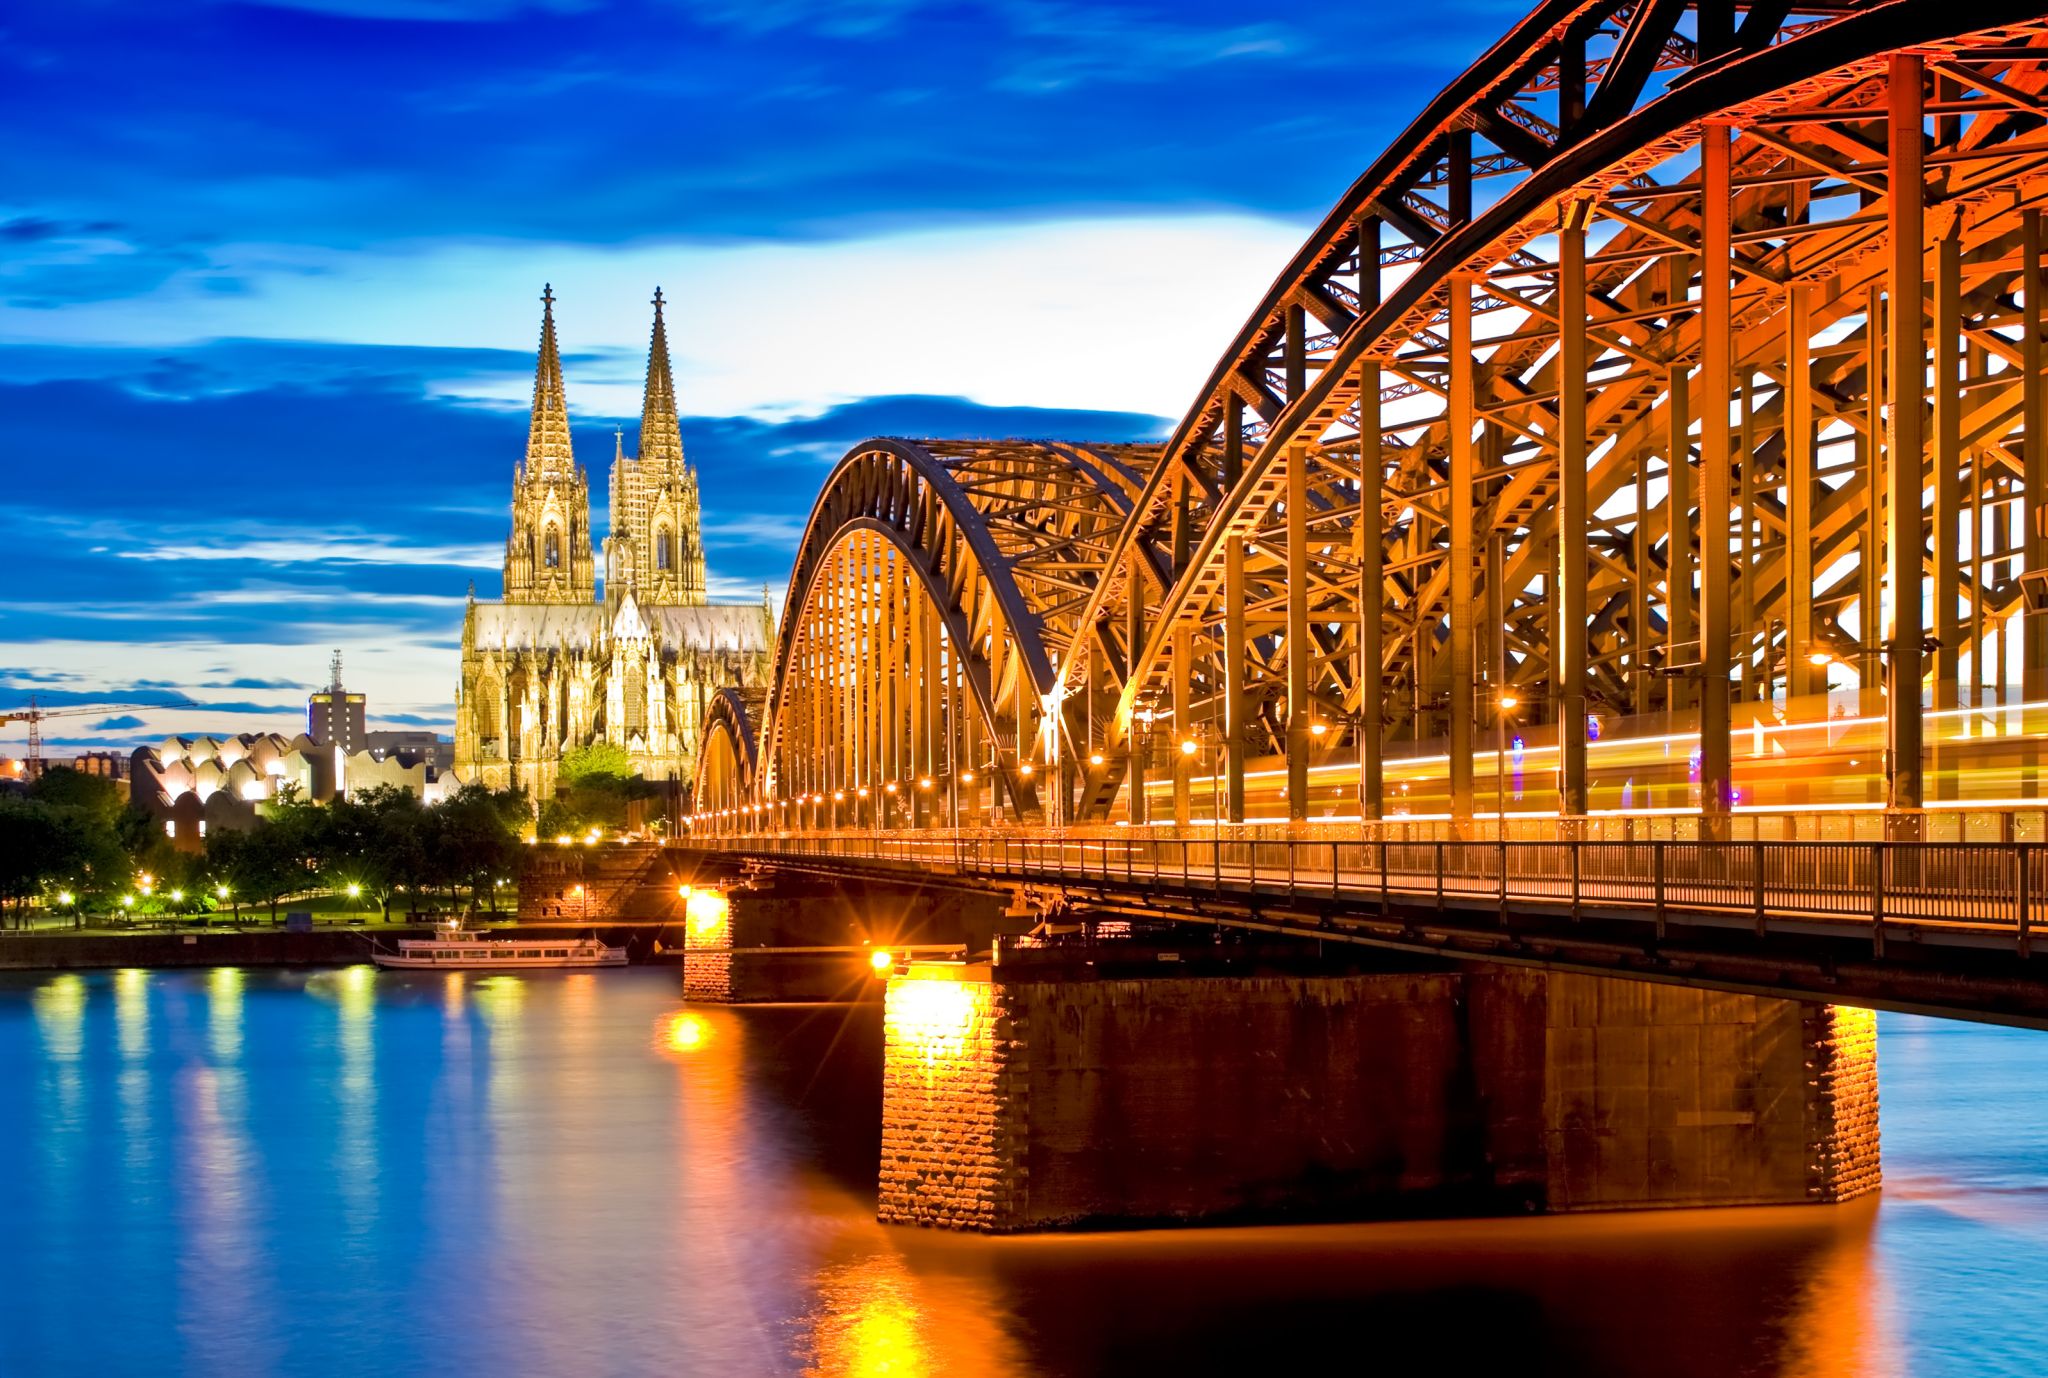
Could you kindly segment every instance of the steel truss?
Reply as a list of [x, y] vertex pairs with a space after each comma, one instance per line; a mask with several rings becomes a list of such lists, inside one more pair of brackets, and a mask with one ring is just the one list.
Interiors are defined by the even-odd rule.
[[752, 803], [757, 791], [759, 728], [767, 697], [766, 689], [724, 687], [713, 696], [707, 706], [692, 786], [692, 811], [702, 814]]
[[762, 722], [760, 788], [750, 814], [810, 825], [1007, 816], [1014, 820], [1043, 821], [1040, 739], [1057, 683], [1055, 666], [1072, 650], [1080, 612], [1156, 458], [1159, 447], [877, 440], [852, 450], [830, 475], [800, 544], [778, 638], [772, 687]]
[[[2042, 424], [2041, 209], [2048, 196], [2048, 20], [2032, 2], [1920, 0], [1803, 5], [1555, 2], [1538, 8], [1440, 95], [1350, 189], [1280, 275], [1162, 451], [870, 442], [836, 469], [805, 533], [779, 644], [756, 806], [813, 826], [889, 820], [832, 795], [932, 779], [958, 821], [1002, 807], [1030, 821], [1146, 820], [1149, 777], [1170, 776], [1175, 821], [1190, 821], [1190, 776], [1215, 754], [1217, 816], [1245, 818], [1247, 762], [1275, 761], [1289, 818], [1307, 818], [1311, 769], [1355, 760], [1357, 814], [1380, 817], [1388, 748], [1442, 740], [1453, 819], [1474, 814], [1474, 755], [1509, 701], [1556, 732], [1559, 812], [1585, 813], [1588, 718], [1664, 713], [1699, 729], [1700, 806], [1711, 820], [1731, 807], [1730, 725], [1746, 712], [1826, 712], [1827, 659], [1849, 666], [1872, 711], [1887, 711], [1887, 804], [1907, 831], [1923, 803], [1921, 712], [2002, 695], [2011, 654], [2027, 701], [2048, 698], [2048, 614], [2028, 612], [2024, 592], [2048, 578], [2048, 447], [2029, 445]], [[986, 802], [955, 797], [979, 764], [999, 782]]]

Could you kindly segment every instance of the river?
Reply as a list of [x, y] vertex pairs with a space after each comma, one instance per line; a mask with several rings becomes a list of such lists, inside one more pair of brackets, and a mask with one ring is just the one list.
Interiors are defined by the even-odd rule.
[[1126, 1233], [991, 1240], [877, 1226], [872, 1219], [880, 1033], [873, 1008], [684, 1008], [675, 969], [525, 976], [377, 972], [361, 967], [318, 971], [139, 971], [0, 976], [0, 1375], [366, 1375], [1015, 1375], [1498, 1372], [1581, 1375], [2026, 1375], [2048, 1372], [2039, 1288], [2048, 1271], [2048, 1035], [1888, 1015], [1880, 1025], [1886, 1192], [1852, 1207]]

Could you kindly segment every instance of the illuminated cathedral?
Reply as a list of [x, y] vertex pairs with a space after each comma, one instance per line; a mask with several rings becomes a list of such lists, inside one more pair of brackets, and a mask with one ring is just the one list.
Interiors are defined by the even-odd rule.
[[543, 296], [544, 309], [527, 447], [513, 481], [511, 529], [503, 559], [503, 597], [495, 602], [470, 597], [465, 617], [456, 713], [455, 772], [495, 787], [523, 786], [536, 801], [552, 796], [563, 752], [600, 741], [623, 748], [635, 773], [650, 779], [688, 782], [704, 711], [717, 687], [765, 685], [774, 630], [768, 604], [715, 604], [708, 600], [697, 474], [684, 456], [659, 290], [657, 294], [636, 456], [625, 455], [623, 431], [614, 446], [601, 596], [593, 541], [588, 476], [573, 455], [551, 288]]

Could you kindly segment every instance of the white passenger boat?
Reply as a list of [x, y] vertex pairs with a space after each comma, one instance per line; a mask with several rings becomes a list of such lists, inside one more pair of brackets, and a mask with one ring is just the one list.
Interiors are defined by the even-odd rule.
[[478, 931], [450, 928], [429, 939], [398, 939], [396, 953], [378, 949], [371, 954], [376, 966], [387, 968], [455, 970], [574, 969], [627, 965], [628, 949], [608, 946], [596, 938], [491, 938]]

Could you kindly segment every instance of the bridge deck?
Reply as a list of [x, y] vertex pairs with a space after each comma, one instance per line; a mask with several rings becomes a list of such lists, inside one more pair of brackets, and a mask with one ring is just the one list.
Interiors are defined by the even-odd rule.
[[2048, 891], [2048, 844], [1585, 842], [1398, 842], [1238, 835], [1229, 830], [1176, 839], [1121, 829], [1087, 834], [1011, 831], [762, 835], [696, 840], [690, 846], [743, 856], [759, 865], [860, 874], [907, 873], [968, 884], [1022, 886], [1044, 901], [1176, 921], [1216, 923], [1499, 960], [1522, 961], [2018, 1022], [2048, 1024], [2048, 972], [2037, 910]]

